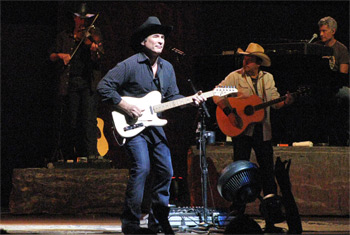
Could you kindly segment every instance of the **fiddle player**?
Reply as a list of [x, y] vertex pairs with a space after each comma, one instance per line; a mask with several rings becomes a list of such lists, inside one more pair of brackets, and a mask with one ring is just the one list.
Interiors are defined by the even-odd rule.
[[50, 60], [56, 64], [60, 69], [58, 73], [59, 79], [59, 97], [61, 118], [60, 122], [64, 125], [61, 130], [62, 136], [61, 138], [62, 142], [60, 148], [63, 154], [64, 160], [77, 160], [78, 156], [83, 161], [92, 160], [98, 158], [97, 143], [97, 112], [98, 96], [96, 90], [96, 86], [101, 78], [101, 71], [100, 67], [101, 61], [101, 55], [103, 51], [102, 42], [102, 36], [100, 30], [90, 25], [92, 19], [96, 19], [95, 14], [88, 13], [87, 5], [83, 2], [78, 10], [73, 14], [74, 24], [74, 28], [63, 31], [57, 35], [55, 44], [50, 51]]

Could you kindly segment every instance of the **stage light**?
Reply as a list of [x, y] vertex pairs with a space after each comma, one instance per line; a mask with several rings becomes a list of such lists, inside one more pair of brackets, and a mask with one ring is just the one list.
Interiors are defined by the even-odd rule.
[[247, 203], [252, 202], [260, 195], [261, 189], [261, 184], [260, 180], [259, 171], [257, 165], [251, 162], [243, 160], [239, 160], [232, 163], [223, 169], [219, 178], [217, 187], [218, 191], [223, 198], [229, 201], [239, 204], [244, 205]]

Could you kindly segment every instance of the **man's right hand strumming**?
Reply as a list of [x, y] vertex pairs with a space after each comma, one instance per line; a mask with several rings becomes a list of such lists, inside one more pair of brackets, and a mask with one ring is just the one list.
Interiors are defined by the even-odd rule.
[[231, 105], [230, 104], [227, 99], [222, 99], [222, 100], [217, 103], [217, 104], [224, 112], [230, 121], [230, 123], [234, 125], [235, 126], [240, 129], [243, 127], [243, 123], [241, 118], [237, 113], [235, 109], [232, 109]]
[[130, 104], [123, 100], [121, 100], [121, 101], [118, 105], [118, 107], [122, 109], [126, 114], [134, 119], [136, 119], [142, 116], [142, 111], [143, 113], [144, 109], [140, 109], [135, 105]]

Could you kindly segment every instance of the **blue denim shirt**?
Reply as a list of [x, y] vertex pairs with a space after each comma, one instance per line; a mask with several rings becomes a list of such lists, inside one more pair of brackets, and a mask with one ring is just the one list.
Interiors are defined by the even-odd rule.
[[[138, 53], [119, 63], [107, 73], [99, 83], [97, 89], [102, 97], [102, 101], [111, 103], [112, 104], [118, 104], [121, 100], [121, 96], [142, 97], [150, 92], [158, 89], [155, 83], [150, 63], [148, 57], [143, 53]], [[158, 70], [156, 76], [159, 80], [162, 97], [162, 102], [163, 102], [184, 97], [179, 94], [179, 90], [176, 83], [175, 73], [172, 65], [167, 61], [159, 57], [158, 60]]]
[[[162, 102], [173, 100], [184, 97], [179, 94], [179, 90], [177, 86], [175, 72], [173, 66], [167, 61], [159, 57], [157, 62], [158, 64], [158, 70], [155, 78], [159, 80], [160, 89], [156, 85], [149, 59], [144, 53], [138, 53], [119, 63], [106, 74], [98, 84], [97, 89], [102, 98], [102, 101], [114, 105], [119, 104], [123, 96], [138, 97], [142, 97], [154, 90], [160, 90], [162, 97]], [[140, 134], [149, 136], [148, 140], [157, 142], [160, 141], [159, 137], [166, 138], [162, 127], [149, 127]], [[152, 133], [150, 136], [148, 132], [157, 130], [158, 134]]]

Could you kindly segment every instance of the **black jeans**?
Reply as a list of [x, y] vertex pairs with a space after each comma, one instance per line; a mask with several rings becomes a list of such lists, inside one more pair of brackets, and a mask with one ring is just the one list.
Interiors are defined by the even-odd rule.
[[97, 155], [97, 135], [98, 131], [97, 122], [97, 93], [92, 91], [88, 82], [80, 77], [70, 78], [70, 84], [67, 97], [65, 98], [66, 116], [64, 123], [65, 127], [62, 140], [64, 159], [74, 159], [77, 157], [86, 157], [90, 155]]
[[274, 173], [273, 150], [272, 146], [271, 141], [263, 141], [262, 124], [256, 124], [254, 129], [254, 133], [252, 137], [243, 135], [233, 138], [232, 137], [233, 143], [234, 157], [233, 161], [244, 160], [249, 161], [250, 159], [251, 150], [254, 149], [257, 161], [261, 172], [263, 193], [264, 195], [273, 194], [277, 194], [277, 186], [275, 180]]

